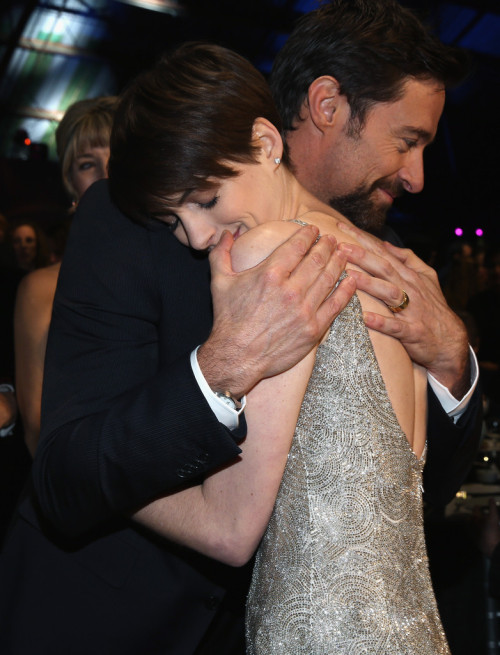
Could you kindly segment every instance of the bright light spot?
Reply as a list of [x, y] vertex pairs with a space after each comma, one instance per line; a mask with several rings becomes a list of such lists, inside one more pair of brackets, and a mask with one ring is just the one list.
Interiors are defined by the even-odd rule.
[[463, 235], [463, 231], [462, 228], [458, 227], [455, 230], [455, 235], [457, 236], [461, 236]]
[[175, 0], [121, 0], [122, 2], [145, 9], [150, 10], [167, 13], [171, 14], [175, 16], [179, 14], [181, 10], [180, 4]]
[[484, 233], [482, 229], [481, 228], [477, 228], [475, 232], [476, 236], [480, 237], [483, 236]]
[[30, 146], [31, 144], [31, 140], [29, 138], [25, 138], [24, 140], [24, 144], [27, 146]]

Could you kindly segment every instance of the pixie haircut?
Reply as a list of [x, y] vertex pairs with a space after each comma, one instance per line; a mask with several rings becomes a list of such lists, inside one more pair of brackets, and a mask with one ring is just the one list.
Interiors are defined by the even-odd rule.
[[111, 130], [115, 110], [118, 103], [118, 98], [113, 96], [104, 96], [96, 98], [81, 100], [69, 106], [55, 132], [57, 153], [61, 165], [63, 182], [65, 187], [71, 198], [77, 199], [77, 195], [72, 182], [70, 171], [75, 158], [89, 148], [104, 147], [109, 146]]
[[406, 79], [435, 80], [447, 87], [460, 83], [467, 70], [467, 57], [464, 51], [441, 43], [420, 21], [417, 16], [394, 0], [333, 0], [300, 19], [286, 44], [276, 57], [271, 74], [270, 83], [273, 95], [282, 119], [285, 132], [294, 129], [294, 123], [300, 120], [300, 112], [312, 81], [324, 75], [333, 76], [339, 84], [340, 91], [348, 100], [351, 112], [349, 130], [353, 134], [359, 133], [365, 123], [367, 111], [376, 103], [397, 101], [402, 96]]
[[213, 44], [188, 42], [161, 58], [153, 69], [139, 76], [125, 92], [118, 108], [112, 133], [109, 169], [109, 184], [112, 197], [121, 210], [132, 219], [142, 223], [174, 213], [191, 191], [212, 188], [215, 179], [231, 178], [237, 174], [231, 164], [256, 163], [258, 148], [252, 140], [252, 130], [255, 119], [261, 117], [268, 119], [281, 133], [281, 121], [265, 79], [248, 61], [233, 51]]

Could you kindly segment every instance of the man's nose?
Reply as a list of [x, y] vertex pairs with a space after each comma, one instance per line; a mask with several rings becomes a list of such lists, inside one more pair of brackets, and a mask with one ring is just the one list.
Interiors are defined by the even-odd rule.
[[415, 150], [409, 153], [404, 166], [399, 170], [399, 176], [405, 190], [411, 193], [419, 193], [424, 188], [424, 173], [423, 152]]

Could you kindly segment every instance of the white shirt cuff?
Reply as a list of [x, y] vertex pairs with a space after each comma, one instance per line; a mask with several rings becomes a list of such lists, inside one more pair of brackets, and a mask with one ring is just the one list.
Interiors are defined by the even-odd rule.
[[476, 356], [473, 350], [469, 345], [471, 376], [471, 386], [468, 392], [459, 400], [454, 397], [447, 388], [438, 381], [429, 373], [427, 374], [429, 383], [439, 401], [446, 412], [456, 423], [460, 417], [466, 410], [471, 397], [477, 385], [479, 377], [479, 369]]
[[198, 384], [210, 407], [219, 421], [225, 425], [228, 429], [233, 430], [237, 428], [239, 424], [239, 416], [245, 408], [246, 404], [246, 395], [241, 400], [241, 410], [236, 410], [229, 407], [214, 393], [206, 381], [200, 368], [198, 363], [197, 356], [198, 346], [191, 354], [190, 362], [193, 372]]

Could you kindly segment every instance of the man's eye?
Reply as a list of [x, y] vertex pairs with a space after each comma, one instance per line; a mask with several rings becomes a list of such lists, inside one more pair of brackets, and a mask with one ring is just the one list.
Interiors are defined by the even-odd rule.
[[215, 195], [211, 200], [205, 203], [198, 203], [199, 207], [203, 209], [207, 209], [208, 210], [214, 207], [217, 203], [219, 199], [219, 195]]
[[410, 139], [404, 139], [405, 143], [409, 149], [416, 147], [417, 143], [417, 141]]

